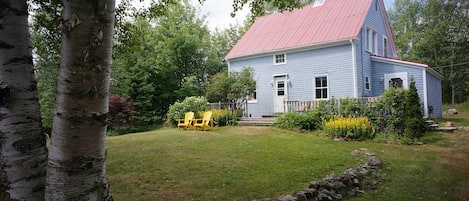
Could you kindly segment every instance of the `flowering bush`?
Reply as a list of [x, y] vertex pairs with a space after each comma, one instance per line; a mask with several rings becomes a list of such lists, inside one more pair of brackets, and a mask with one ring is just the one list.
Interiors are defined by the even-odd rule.
[[239, 112], [233, 111], [231, 111], [227, 109], [214, 109], [216, 110], [212, 110], [212, 115], [215, 122], [217, 126], [223, 126], [232, 125], [236, 125], [238, 118], [238, 116], [240, 116]]
[[323, 128], [326, 133], [331, 136], [336, 137], [342, 137], [352, 139], [370, 139], [374, 138], [375, 134], [375, 130], [372, 125], [368, 118], [364, 117], [355, 118], [350, 116], [348, 117], [337, 117], [327, 121], [323, 121]]

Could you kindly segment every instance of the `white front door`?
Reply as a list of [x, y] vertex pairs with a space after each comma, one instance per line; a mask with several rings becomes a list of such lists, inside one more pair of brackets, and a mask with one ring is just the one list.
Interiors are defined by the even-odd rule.
[[286, 76], [280, 76], [278, 77], [274, 77], [274, 113], [283, 113], [285, 112], [284, 101], [287, 100], [287, 81]]

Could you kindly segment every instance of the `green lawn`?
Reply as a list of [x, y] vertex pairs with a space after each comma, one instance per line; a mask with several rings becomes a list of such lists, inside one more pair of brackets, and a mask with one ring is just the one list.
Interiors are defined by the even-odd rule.
[[[108, 137], [107, 142], [108, 155], [107, 164], [107, 171], [115, 201], [185, 200], [250, 200], [289, 194], [307, 187], [310, 181], [321, 179], [332, 173], [340, 173], [349, 167], [357, 166], [363, 162], [350, 154], [354, 149], [367, 148], [375, 153], [385, 162], [384, 171], [387, 180], [377, 189], [350, 200], [468, 200], [469, 178], [469, 133], [460, 131], [451, 134], [435, 133], [427, 134], [425, 141], [432, 143], [423, 146], [391, 145], [368, 142], [340, 142], [308, 133], [297, 133], [269, 127], [222, 127], [207, 132], [197, 131], [186, 131], [169, 128], [165, 128], [149, 132], [112, 137]], [[463, 112], [462, 117], [469, 117], [469, 113]]]

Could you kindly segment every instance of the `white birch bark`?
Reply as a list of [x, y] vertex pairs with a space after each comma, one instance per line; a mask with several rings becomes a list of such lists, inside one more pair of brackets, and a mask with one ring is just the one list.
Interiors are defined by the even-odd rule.
[[0, 200], [26, 200], [37, 201], [44, 200], [44, 195], [47, 154], [47, 149], [45, 143], [45, 138], [41, 131], [41, 123], [39, 105], [30, 44], [29, 38], [27, 0], [0, 0], [0, 146], [1, 150], [0, 163], [2, 170], [0, 173]]
[[98, 200], [112, 200], [106, 178], [105, 157], [105, 148], [106, 126], [108, 111], [109, 78], [111, 61], [115, 0], [63, 0], [63, 18], [61, 24], [62, 37], [61, 56], [61, 62], [59, 70], [55, 115], [53, 121], [51, 144], [48, 163], [46, 189], [46, 199], [51, 201], [60, 200], [85, 200], [89, 201]]

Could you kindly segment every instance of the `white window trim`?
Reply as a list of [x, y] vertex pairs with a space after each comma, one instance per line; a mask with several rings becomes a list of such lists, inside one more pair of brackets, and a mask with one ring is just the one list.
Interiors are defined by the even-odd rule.
[[[313, 100], [329, 100], [330, 94], [330, 88], [329, 75], [327, 74], [317, 74], [313, 75]], [[316, 91], [317, 87], [316, 86], [316, 82], [315, 84], [316, 80], [315, 79], [319, 77], [326, 77], [327, 83], [327, 97], [325, 98], [316, 98]]]
[[370, 46], [372, 35], [371, 37], [372, 29], [370, 27], [366, 27], [365, 36], [366, 40], [365, 38], [366, 44], [365, 43], [366, 47], [366, 50], [369, 52], [371, 52], [371, 44]]
[[370, 27], [368, 26], [367, 25], [365, 33], [366, 41], [366, 50], [371, 53], [376, 54], [378, 54], [378, 32]]
[[[286, 53], [281, 53], [277, 54], [274, 54], [273, 57], [273, 64], [275, 65], [279, 65], [286, 64], [287, 60], [287, 57]], [[276, 57], [278, 55], [283, 55], [284, 57], [284, 62], [281, 62], [277, 63], [276, 60], [277, 62]]]
[[[387, 37], [383, 35], [383, 49], [382, 56], [387, 58], [389, 53], [387, 50], [388, 50], [389, 42], [389, 41]], [[384, 53], [387, 52], [387, 54]]]
[[406, 72], [400, 72], [398, 73], [394, 73], [384, 74], [384, 83], [385, 89], [386, 91], [389, 87], [389, 80], [393, 78], [401, 78], [403, 81], [403, 87], [404, 89], [408, 89], [409, 88], [409, 84], [408, 73]]

